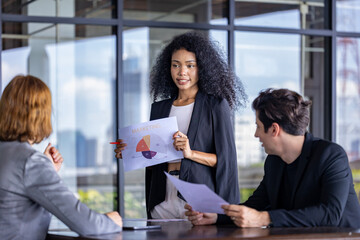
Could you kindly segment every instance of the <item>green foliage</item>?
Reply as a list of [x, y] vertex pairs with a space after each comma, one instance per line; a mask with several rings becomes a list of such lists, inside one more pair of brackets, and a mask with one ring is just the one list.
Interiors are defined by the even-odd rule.
[[101, 193], [98, 191], [94, 189], [89, 189], [86, 191], [79, 189], [78, 192], [80, 199], [80, 201], [87, 205], [90, 208], [98, 212], [103, 213], [113, 211], [116, 209], [116, 203], [115, 199], [116, 195], [114, 192], [109, 192]]
[[[101, 193], [94, 189], [89, 189], [86, 191], [82, 190], [78, 190], [79, 198], [80, 196], [80, 201], [87, 205], [90, 208], [98, 212], [103, 213], [113, 211], [117, 209], [116, 192], [109, 192]], [[144, 204], [141, 203], [141, 201], [135, 198], [131, 192], [125, 192], [125, 218], [146, 218], [146, 212]]]
[[135, 198], [132, 193], [129, 192], [125, 192], [124, 198], [125, 200], [125, 217], [128, 218], [146, 218], [146, 215], [145, 204], [142, 204], [140, 200]]
[[360, 169], [352, 169], [352, 173], [354, 180], [360, 181]]
[[263, 168], [264, 166], [264, 161], [262, 161], [260, 162], [254, 163], [250, 165], [250, 168], [253, 168], [258, 167]]
[[360, 202], [360, 169], [352, 169], [353, 180], [354, 184], [355, 191]]
[[246, 201], [253, 193], [255, 190], [255, 188], [241, 188], [240, 191], [240, 199], [241, 197], [240, 202], [242, 203]]

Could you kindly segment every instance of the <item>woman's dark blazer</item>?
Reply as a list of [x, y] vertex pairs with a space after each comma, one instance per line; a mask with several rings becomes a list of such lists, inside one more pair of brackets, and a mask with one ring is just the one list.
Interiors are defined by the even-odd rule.
[[[231, 114], [228, 102], [226, 100], [217, 98], [213, 96], [205, 94], [199, 91], [196, 96], [194, 107], [187, 135], [189, 139], [190, 149], [210, 153], [215, 153], [217, 156], [217, 163], [216, 167], [212, 167], [206, 166], [185, 158], [182, 159], [179, 178], [188, 182], [205, 184], [224, 199], [230, 203], [239, 203], [239, 192], [237, 172], [237, 158], [234, 137], [233, 125], [231, 119]], [[166, 175], [162, 172], [167, 171], [168, 163], [165, 163], [146, 168], [146, 202], [148, 218], [151, 218], [150, 211], [157, 205], [165, 200], [166, 188]], [[165, 118], [169, 115], [174, 98], [156, 102], [152, 104], [150, 120]]]

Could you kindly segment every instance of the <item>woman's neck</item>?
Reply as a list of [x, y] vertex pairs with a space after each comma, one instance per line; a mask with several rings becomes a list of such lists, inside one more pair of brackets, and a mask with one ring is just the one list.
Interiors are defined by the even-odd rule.
[[193, 89], [180, 90], [179, 88], [178, 95], [177, 99], [183, 99], [181, 100], [191, 99], [195, 99], [196, 96], [199, 89], [197, 88], [191, 88]]
[[179, 90], [178, 96], [176, 100], [174, 101], [173, 105], [178, 106], [184, 106], [193, 103], [195, 101], [196, 95], [198, 91], [198, 89], [195, 90], [197, 91], [189, 91], [191, 90], [185, 91], [181, 91]]

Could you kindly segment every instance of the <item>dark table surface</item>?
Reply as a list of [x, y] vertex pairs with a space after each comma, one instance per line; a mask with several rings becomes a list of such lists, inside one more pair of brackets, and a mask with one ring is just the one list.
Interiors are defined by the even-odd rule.
[[59, 239], [103, 239], [126, 240], [152, 240], [157, 239], [161, 240], [170, 239], [224, 239], [228, 240], [233, 239], [360, 239], [360, 229], [351, 229], [332, 227], [302, 228], [239, 228], [233, 225], [228, 225], [218, 226], [214, 225], [206, 226], [192, 226], [190, 222], [184, 221], [178, 222], [153, 222], [149, 224], [161, 225], [161, 229], [147, 230], [125, 230], [122, 232], [116, 234], [85, 237], [80, 237], [75, 233], [68, 230], [50, 231], [47, 237], [48, 240]]

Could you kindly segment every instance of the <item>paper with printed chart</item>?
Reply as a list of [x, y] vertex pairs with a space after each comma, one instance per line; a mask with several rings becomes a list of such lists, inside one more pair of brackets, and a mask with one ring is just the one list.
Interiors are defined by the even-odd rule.
[[228, 205], [229, 203], [224, 200], [210, 189], [209, 187], [203, 184], [199, 184], [191, 183], [181, 180], [165, 172], [164, 172], [169, 179], [171, 181], [187, 202], [192, 208], [193, 210], [201, 212], [210, 213], [215, 213], [224, 214], [224, 210], [220, 207], [223, 205]]
[[183, 155], [182, 151], [176, 151], [173, 145], [173, 134], [178, 131], [178, 129], [176, 117], [169, 117], [142, 123], [119, 129], [119, 138], [123, 140], [127, 145], [122, 152], [122, 155], [124, 167], [124, 171], [129, 171], [142, 168], [177, 159], [182, 159]]

